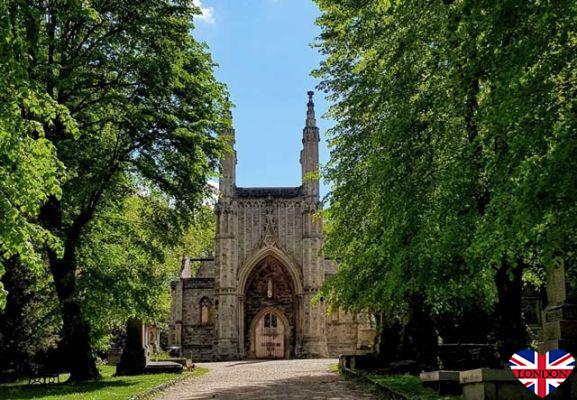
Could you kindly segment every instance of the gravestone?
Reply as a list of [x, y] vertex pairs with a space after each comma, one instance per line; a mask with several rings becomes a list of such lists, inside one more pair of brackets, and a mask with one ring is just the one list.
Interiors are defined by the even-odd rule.
[[127, 321], [126, 340], [120, 361], [117, 366], [116, 375], [137, 375], [145, 373], [147, 361], [143, 338], [143, 323], [139, 319], [132, 318]]

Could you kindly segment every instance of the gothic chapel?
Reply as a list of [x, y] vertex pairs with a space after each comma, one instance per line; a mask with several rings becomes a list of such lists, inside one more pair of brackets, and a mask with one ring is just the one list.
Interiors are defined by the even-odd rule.
[[[374, 331], [365, 315], [353, 315], [339, 311], [327, 316], [323, 302], [311, 302], [327, 277], [336, 272], [335, 262], [322, 256], [323, 232], [322, 221], [314, 215], [320, 208], [318, 171], [319, 165], [319, 130], [316, 125], [313, 92], [308, 92], [307, 116], [302, 138], [303, 148], [301, 152], [302, 184], [297, 187], [269, 187], [249, 188], [235, 186], [236, 151], [229, 153], [221, 160], [220, 196], [215, 209], [217, 228], [214, 244], [214, 258], [185, 260], [180, 279], [171, 284], [172, 299], [169, 340], [170, 346], [179, 346], [184, 354], [196, 361], [229, 360], [249, 358], [280, 358], [325, 357], [369, 349], [374, 339]], [[201, 263], [197, 273], [191, 277], [190, 261]], [[230, 135], [234, 145], [235, 129], [230, 129], [223, 134]]]

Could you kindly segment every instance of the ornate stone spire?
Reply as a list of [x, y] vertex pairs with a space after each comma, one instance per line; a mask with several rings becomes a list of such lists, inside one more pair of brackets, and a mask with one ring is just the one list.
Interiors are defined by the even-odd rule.
[[307, 94], [308, 94], [307, 113], [306, 123], [306, 127], [316, 127], [316, 122], [314, 105], [313, 98], [314, 92], [312, 91], [308, 91]]
[[[224, 134], [226, 134], [230, 135], [234, 137], [235, 135], [235, 131], [233, 125], [233, 118], [230, 106], [229, 106], [225, 109], [224, 113], [225, 119], [230, 122], [230, 128], [225, 129]], [[226, 99], [226, 103], [230, 104], [228, 96]]]

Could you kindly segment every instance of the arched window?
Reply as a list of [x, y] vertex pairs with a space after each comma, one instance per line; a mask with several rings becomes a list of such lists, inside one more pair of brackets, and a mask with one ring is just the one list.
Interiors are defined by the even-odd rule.
[[211, 312], [212, 304], [209, 298], [205, 297], [204, 296], [201, 300], [200, 305], [200, 314], [201, 318], [200, 321], [201, 325], [208, 325], [212, 324], [212, 319]]

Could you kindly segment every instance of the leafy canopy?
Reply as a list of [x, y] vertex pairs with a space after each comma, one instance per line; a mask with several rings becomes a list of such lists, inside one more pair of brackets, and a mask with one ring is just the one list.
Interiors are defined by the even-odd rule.
[[325, 293], [333, 303], [346, 307], [394, 310], [405, 304], [408, 293], [425, 292], [429, 302], [440, 308], [478, 302], [488, 305], [494, 300], [493, 276], [502, 265], [529, 266], [538, 270], [561, 263], [574, 264], [577, 227], [576, 108], [576, 37], [577, 6], [575, 2], [477, 1], [381, 1], [317, 0], [322, 12], [317, 24], [323, 29], [317, 45], [327, 57], [315, 74], [323, 78], [321, 86], [335, 103], [328, 114], [338, 122], [331, 132], [331, 160], [324, 173], [334, 186], [330, 198], [327, 250], [342, 260], [339, 272], [326, 286]]

